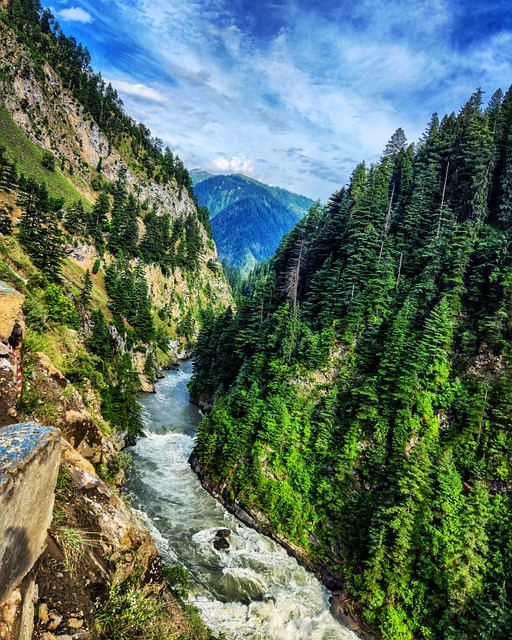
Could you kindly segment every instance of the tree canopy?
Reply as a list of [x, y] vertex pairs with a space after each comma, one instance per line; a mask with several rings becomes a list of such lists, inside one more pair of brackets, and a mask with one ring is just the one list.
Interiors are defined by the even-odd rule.
[[253, 279], [237, 309], [208, 319], [199, 338], [190, 388], [193, 396], [215, 402], [200, 426], [195, 452], [204, 460], [211, 476], [242, 504], [263, 509], [277, 531], [301, 543], [309, 552], [342, 574], [347, 592], [363, 604], [366, 619], [388, 640], [416, 638], [506, 640], [512, 624], [512, 551], [505, 533], [512, 523], [511, 411], [512, 407], [511, 331], [512, 255], [510, 205], [512, 91], [497, 93], [486, 107], [479, 89], [455, 116], [433, 117], [419, 145], [408, 145], [402, 130], [395, 132], [378, 164], [356, 166], [348, 186], [335, 193], [324, 207], [315, 207], [283, 240], [268, 268]]

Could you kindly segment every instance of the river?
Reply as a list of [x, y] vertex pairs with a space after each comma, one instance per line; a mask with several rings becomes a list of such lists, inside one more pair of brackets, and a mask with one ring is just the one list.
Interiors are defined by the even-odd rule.
[[[192, 365], [190, 361], [182, 364], [179, 370], [166, 372], [166, 377], [157, 383], [157, 394], [141, 394], [142, 414], [147, 437], [139, 440], [131, 450], [132, 459], [126, 490], [132, 505], [150, 530], [156, 544], [167, 562], [184, 564], [189, 573], [189, 601], [200, 609], [207, 624], [216, 632], [223, 632], [229, 640], [356, 640], [356, 636], [333, 618], [329, 611], [329, 593], [312, 574], [304, 569], [275, 542], [240, 523], [204, 490], [187, 461], [193, 447], [195, 432], [201, 418], [198, 408], [190, 403], [186, 384], [190, 378]], [[216, 550], [213, 546], [216, 533], [221, 527], [232, 530], [229, 550]]]

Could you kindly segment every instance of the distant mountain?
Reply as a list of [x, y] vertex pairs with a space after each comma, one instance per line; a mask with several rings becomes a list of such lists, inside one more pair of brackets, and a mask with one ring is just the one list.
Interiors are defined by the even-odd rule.
[[204, 171], [194, 170], [190, 173], [194, 186], [194, 191], [200, 205], [208, 207], [210, 213], [213, 235], [221, 259], [225, 259], [229, 265], [238, 267], [244, 272], [248, 272], [256, 263], [269, 257], [273, 254], [283, 236], [290, 231], [307, 212], [314, 203], [311, 199], [290, 192], [280, 188], [271, 186], [242, 175], [212, 175]]
[[197, 169], [193, 169], [191, 173], [191, 176], [194, 186], [200, 182], [201, 182], [209, 178], [213, 177], [213, 174], [203, 171]]

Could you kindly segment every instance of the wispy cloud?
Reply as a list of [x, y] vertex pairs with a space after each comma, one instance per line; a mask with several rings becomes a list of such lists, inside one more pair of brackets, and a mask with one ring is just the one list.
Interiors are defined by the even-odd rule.
[[166, 102], [166, 98], [159, 91], [140, 83], [135, 83], [106, 78], [106, 81], [111, 83], [113, 87], [121, 93], [127, 95], [143, 100], [162, 104]]
[[91, 14], [82, 8], [78, 7], [71, 7], [60, 10], [58, 13], [61, 19], [68, 22], [77, 22], [85, 24], [91, 23], [94, 20]]
[[95, 30], [74, 24], [104, 75], [121, 80], [114, 83], [131, 115], [143, 121], [190, 166], [201, 166], [220, 171], [240, 171], [323, 200], [347, 181], [356, 161], [376, 161], [393, 132], [402, 126], [411, 142], [419, 138], [433, 112], [456, 112], [479, 85], [490, 95], [499, 85], [505, 90], [512, 77], [512, 6], [500, 0], [475, 0], [471, 4], [449, 0], [349, 0], [339, 3], [323, 0], [305, 3], [300, 0], [172, 0], [141, 0], [135, 4], [125, 0], [81, 0], [82, 10], [95, 19]]

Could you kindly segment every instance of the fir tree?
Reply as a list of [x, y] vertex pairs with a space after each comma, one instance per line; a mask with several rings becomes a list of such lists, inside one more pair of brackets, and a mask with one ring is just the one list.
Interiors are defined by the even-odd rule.
[[50, 197], [44, 183], [39, 185], [29, 180], [24, 185], [24, 191], [20, 193], [19, 202], [24, 210], [20, 223], [20, 240], [35, 264], [39, 268], [51, 279], [59, 281], [64, 257], [63, 237], [59, 222], [62, 215], [63, 200]]

